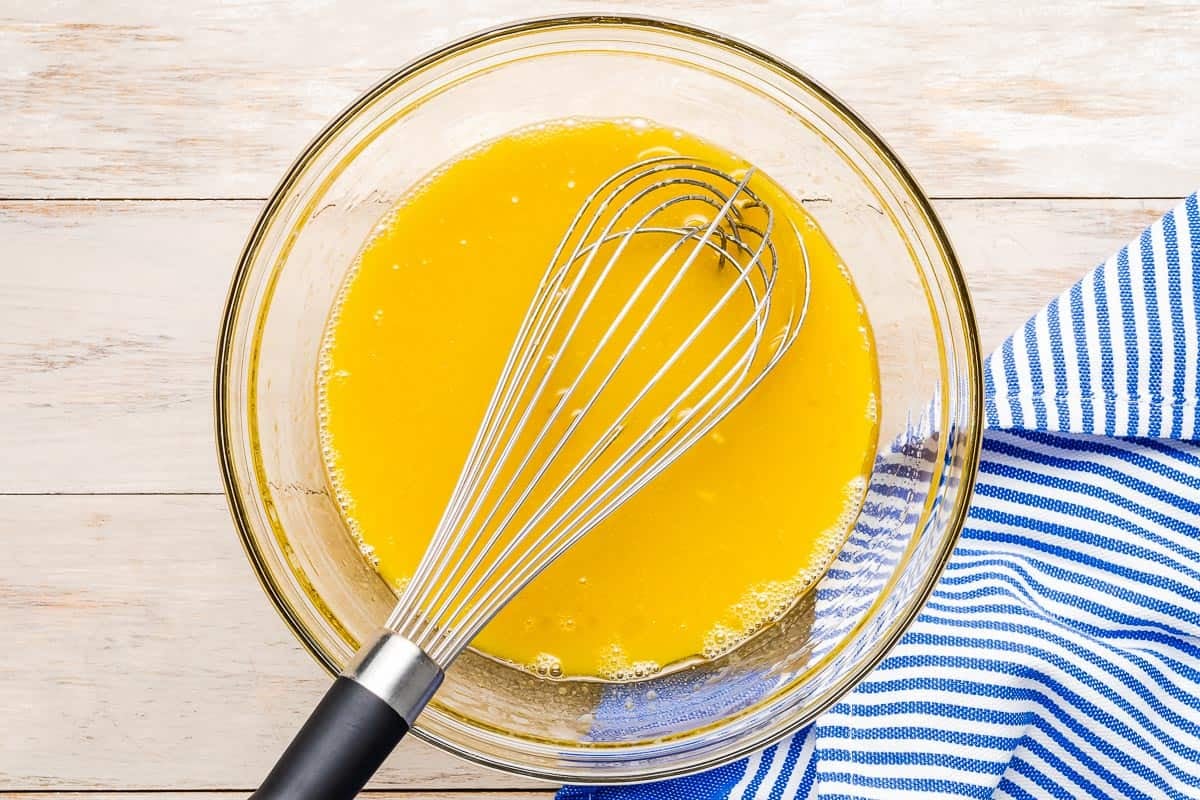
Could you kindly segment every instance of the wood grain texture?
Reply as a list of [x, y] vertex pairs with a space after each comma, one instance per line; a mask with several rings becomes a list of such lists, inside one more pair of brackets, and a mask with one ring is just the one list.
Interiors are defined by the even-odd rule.
[[748, 40], [803, 68], [841, 96], [884, 135], [932, 194], [939, 196], [1179, 196], [1200, 185], [1200, 166], [1181, 154], [1200, 147], [1200, 113], [1193, 82], [1200, 65], [1200, 7], [1193, 2], [1020, 4], [891, 0], [881, 3], [659, 0], [655, 2], [470, 0], [343, 4], [252, 0], [174, 4], [73, 1], [60, 3], [9, 2], [0, 14], [0, 197], [263, 197], [309, 138], [337, 111], [380, 78], [418, 55], [466, 33], [532, 15], [602, 10], [673, 17]]
[[[6, 323], [0, 347], [0, 435], [10, 456], [0, 462], [0, 492], [220, 492], [212, 436], [211, 373], [220, 310], [237, 254], [257, 211], [257, 202], [156, 203], [34, 202], [0, 204], [0, 248], [9, 267], [0, 271], [0, 316]], [[976, 300], [985, 351], [989, 350], [1031, 313], [1174, 203], [1168, 200], [1110, 201], [942, 201], [938, 205], [964, 264]]]
[[[0, 470], [0, 491], [101, 491], [216, 490], [211, 385], [215, 338], [225, 291], [240, 247], [254, 219], [258, 204], [192, 203], [31, 203], [0, 206], [0, 319], [4, 320], [0, 349], [0, 438], [9, 454]], [[84, 460], [113, 480], [89, 482], [64, 474], [62, 466]]]
[[[0, 561], [0, 622], [5, 652], [0, 661], [0, 701], [5, 732], [0, 754], [0, 792], [80, 788], [249, 790], [260, 781], [328, 684], [328, 678], [297, 644], [262, 593], [242, 553], [222, 497], [7, 497], [0, 497], [0, 522], [5, 554]], [[375, 785], [424, 789], [534, 787], [545, 785], [479, 769], [413, 739], [405, 742], [380, 773]]]

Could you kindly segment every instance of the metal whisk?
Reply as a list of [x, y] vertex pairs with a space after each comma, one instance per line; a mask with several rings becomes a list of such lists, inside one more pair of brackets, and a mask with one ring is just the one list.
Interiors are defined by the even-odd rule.
[[[505, 362], [455, 488], [425, 554], [378, 638], [364, 646], [326, 695], [253, 798], [305, 800], [352, 798], [402, 737], [440, 685], [445, 668], [510, 599], [570, 547], [709, 432], [765, 377], [795, 339], [808, 308], [809, 264], [802, 237], [748, 187], [753, 169], [737, 178], [703, 162], [671, 156], [641, 161], [611, 176], [587, 197], [551, 258]], [[783, 230], [796, 239], [797, 263], [780, 264], [773, 237]], [[789, 297], [775, 297], [784, 285]]]

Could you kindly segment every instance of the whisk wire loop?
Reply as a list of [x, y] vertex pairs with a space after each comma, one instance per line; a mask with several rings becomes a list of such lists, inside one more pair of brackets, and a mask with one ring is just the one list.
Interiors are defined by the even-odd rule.
[[[613, 175], [589, 195], [555, 250], [509, 352], [459, 478], [430, 545], [388, 621], [388, 627], [418, 645], [438, 664], [448, 664], [513, 595], [708, 432], [758, 384], [793, 342], [808, 309], [809, 263], [802, 236], [786, 220], [777, 225], [771, 208], [748, 187], [753, 169], [737, 179], [707, 164], [670, 156], [639, 162]], [[699, 318], [660, 358], [645, 358], [646, 337], [706, 252], [720, 270], [734, 269]], [[803, 297], [771, 315], [779, 267], [774, 234], [794, 235], [802, 261]], [[664, 244], [630, 289], [619, 286], [630, 248], [655, 246]], [[618, 312], [601, 320], [602, 331], [582, 347], [571, 347], [594, 317], [599, 298], [618, 293]], [[553, 398], [540, 425], [532, 423], [568, 355], [585, 354]], [[636, 352], [642, 357], [628, 398], [606, 393]], [[591, 436], [569, 461], [563, 454], [587, 424]], [[654, 400], [670, 374], [679, 388], [665, 401]], [[709, 213], [676, 220], [687, 209], [704, 209]], [[594, 422], [601, 400], [614, 405]], [[716, 337], [717, 345], [698, 350], [697, 343]], [[752, 211], [763, 219], [756, 225], [746, 217]]]
[[[649, 328], [691, 266], [732, 202], [732, 196], [721, 209], [665, 290], [628, 340], [588, 400], [573, 414], [566, 428], [543, 459], [500, 524], [495, 527], [487, 543], [475, 549], [476, 558], [445, 595], [453, 598], [474, 571], [479, 561], [510, 523], [598, 400], [604, 389]], [[479, 527], [487, 528], [506, 500], [549, 432], [591, 368], [658, 272], [691, 237], [683, 237], [667, 249], [646, 273], [596, 344], [569, 386], [558, 398], [551, 412], [517, 466], [512, 470], [508, 481]], [[709, 316], [675, 352], [610, 425], [608, 429], [551, 493], [521, 530], [491, 562], [491, 567], [477, 581], [484, 585], [543, 511], [566, 492], [574, 482], [614, 440], [622, 424], [636, 405], [687, 348], [707, 323], [734, 293], [730, 289]], [[634, 228], [625, 233], [570, 324], [559, 348], [569, 346], [586, 312], [635, 233], [643, 229], [650, 216], [680, 200], [673, 198], [643, 216]], [[461, 524], [474, 524], [474, 511], [483, 502], [510, 450], [520, 440], [514, 435], [509, 438], [503, 453], [495, 460], [487, 482], [477, 496], [476, 505]], [[527, 419], [541, 397], [553, 371], [547, 369], [516, 428], [518, 433], [523, 430]], [[433, 617], [456, 619], [459, 611], [448, 612], [443, 605], [433, 612]], [[608, 236], [615, 220], [610, 221], [601, 237]], [[640, 200], [650, 190], [643, 190], [632, 202]], [[598, 251], [594, 247], [588, 258], [593, 258]]]

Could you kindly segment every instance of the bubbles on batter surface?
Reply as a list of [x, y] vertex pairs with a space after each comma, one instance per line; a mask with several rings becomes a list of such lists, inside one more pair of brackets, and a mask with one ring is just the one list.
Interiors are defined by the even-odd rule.
[[536, 657], [534, 662], [531, 666], [531, 670], [537, 675], [541, 677], [556, 678], [562, 677], [563, 671], [561, 660], [558, 657], [548, 653], [539, 653]]
[[846, 502], [842, 513], [834, 527], [841, 529], [848, 529], [856, 519], [865, 496], [868, 485], [868, 480], [866, 476], [860, 475], [849, 480], [845, 488], [844, 493]]
[[613, 643], [601, 657], [599, 676], [605, 679], [615, 681], [627, 681], [643, 679], [659, 673], [662, 669], [661, 663], [651, 660], [631, 660], [623, 648], [619, 644]]
[[616, 679], [623, 680], [640, 679], [649, 677], [661, 671], [662, 667], [658, 662], [651, 660], [642, 660], [633, 662], [628, 671], [623, 675], [618, 675]]
[[809, 581], [808, 576], [799, 576], [791, 580], [763, 582], [752, 587], [729, 610], [737, 622], [736, 626], [717, 624], [705, 635], [702, 655], [710, 659], [718, 657], [734, 649], [752, 635], [782, 617], [792, 606]]
[[379, 558], [374, 548], [363, 539], [360, 532], [356, 520], [351, 519], [347, 519], [347, 525], [354, 537], [360, 551], [372, 566], [378, 567], [380, 563]]
[[819, 536], [816, 551], [820, 556], [813, 559], [812, 566], [788, 580], [763, 582], [752, 587], [731, 607], [729, 623], [717, 623], [705, 634], [701, 656], [710, 659], [715, 659], [732, 651], [757, 633], [785, 616], [798, 600], [821, 576], [838, 551], [858, 517], [867, 488], [866, 476], [857, 476], [848, 482], [844, 489], [844, 501], [841, 513], [834, 523]]
[[[349, 270], [334, 298], [322, 337], [318, 354], [317, 395], [318, 439], [328, 482], [342, 519], [352, 539], [366, 561], [377, 569], [381, 562], [374, 548], [366, 542], [357, 519], [353, 516], [355, 508], [354, 498], [345, 488], [344, 474], [339, 464], [339, 456], [331, 434], [329, 424], [331, 413], [329, 403], [329, 387], [352, 378], [352, 372], [335, 367], [333, 353], [336, 343], [335, 332], [341, 317], [351, 284], [362, 268], [361, 255], [380, 234], [388, 228], [392, 215], [390, 214], [374, 228], [373, 235]], [[382, 309], [376, 318], [377, 324], [382, 318]]]
[[717, 624], [705, 635], [701, 655], [709, 659], [713, 659], [730, 651], [746, 636], [724, 624]]
[[[317, 381], [319, 437], [326, 466], [332, 473], [336, 455], [333, 451], [327, 424], [329, 420], [328, 387], [334, 380], [347, 380], [352, 373], [343, 369], [334, 369], [333, 352], [336, 342], [335, 331], [341, 316], [350, 285], [360, 268], [360, 262], [356, 262], [351, 268], [335, 296], [323, 333], [318, 353]], [[337, 483], [331, 473], [330, 478], [332, 483]]]

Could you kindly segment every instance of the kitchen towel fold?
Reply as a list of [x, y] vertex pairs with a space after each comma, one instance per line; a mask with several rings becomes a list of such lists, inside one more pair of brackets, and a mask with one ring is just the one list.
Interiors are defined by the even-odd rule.
[[933, 797], [1010, 798], [1200, 798], [1200, 279], [1200, 205], [1195, 194], [1034, 316], [985, 362], [986, 429], [975, 495], [961, 540], [919, 619], [872, 675], [808, 729], [743, 761], [700, 775], [638, 786], [561, 789], [558, 800], [765, 800]]

